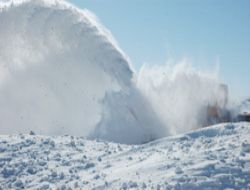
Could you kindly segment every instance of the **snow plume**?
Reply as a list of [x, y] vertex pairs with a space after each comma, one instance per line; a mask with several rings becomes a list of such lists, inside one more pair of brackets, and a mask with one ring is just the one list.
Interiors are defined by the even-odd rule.
[[63, 1], [55, 0], [10, 0], [0, 2], [0, 134], [19, 133], [26, 133], [32, 130], [40, 134], [58, 135], [66, 134], [99, 138], [124, 143], [141, 143], [172, 134], [184, 132], [198, 126], [199, 110], [201, 106], [213, 100], [216, 87], [216, 81], [182, 64], [176, 66], [172, 69], [167, 67], [143, 68], [137, 77], [128, 58], [117, 45], [110, 32], [101, 25], [93, 14], [87, 10], [81, 10]]
[[174, 65], [170, 63], [162, 66], [152, 66], [154, 67], [144, 66], [140, 71], [138, 77], [138, 87], [152, 105], [154, 110], [168, 128], [169, 134], [178, 134], [198, 128], [205, 122], [206, 116], [205, 109], [207, 105], [216, 105], [223, 107], [224, 97], [220, 90], [220, 84], [216, 72], [206, 72], [198, 70], [192, 67], [186, 59], [174, 64]]
[[103, 107], [102, 118], [92, 135], [94, 138], [98, 137], [117, 142], [126, 143], [139, 143], [148, 142], [157, 138], [163, 137], [169, 134], [167, 128], [160, 119], [156, 113], [152, 108], [150, 103], [139, 90], [135, 86], [131, 86], [131, 87], [127, 93], [117, 92], [119, 93], [109, 93], [104, 97], [103, 102]]
[[[152, 132], [152, 128], [163, 128], [144, 97], [135, 90], [133, 70], [127, 57], [119, 48], [109, 31], [98, 22], [93, 14], [86, 10], [81, 10], [63, 1], [30, 0], [20, 1], [14, 1], [0, 2], [0, 129], [0, 133], [24, 133], [33, 130], [37, 133], [54, 135], [63, 134], [79, 135], [97, 137], [127, 143], [139, 143], [151, 138], [158, 138], [160, 130], [156, 133]], [[102, 132], [94, 130], [97, 125]]]

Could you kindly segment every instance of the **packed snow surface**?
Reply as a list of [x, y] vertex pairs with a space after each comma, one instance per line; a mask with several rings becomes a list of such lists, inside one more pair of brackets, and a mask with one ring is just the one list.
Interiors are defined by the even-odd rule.
[[228, 189], [250, 189], [250, 124], [242, 122], [240, 123], [226, 123], [195, 131], [182, 135], [165, 138], [142, 145], [125, 145], [102, 141], [90, 141], [80, 137], [68, 136], [58, 136], [54, 137], [48, 136], [26, 135], [22, 134], [18, 135], [4, 135], [0, 136], [0, 189], [70, 189], [148, 189], [177, 189], [194, 190], [211, 189], [215, 190]]

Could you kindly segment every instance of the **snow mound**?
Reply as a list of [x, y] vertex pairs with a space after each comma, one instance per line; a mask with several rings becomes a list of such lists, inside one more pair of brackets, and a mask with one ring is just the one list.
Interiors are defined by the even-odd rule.
[[187, 190], [214, 189], [250, 189], [250, 123], [227, 123], [214, 126], [182, 135], [162, 139], [143, 145], [126, 145], [100, 141], [90, 141], [80, 137], [68, 136], [61, 136], [53, 137], [32, 135], [4, 135], [0, 136], [0, 189], [57, 189], [55, 188], [65, 189], [69, 188], [74, 189], [183, 189]]

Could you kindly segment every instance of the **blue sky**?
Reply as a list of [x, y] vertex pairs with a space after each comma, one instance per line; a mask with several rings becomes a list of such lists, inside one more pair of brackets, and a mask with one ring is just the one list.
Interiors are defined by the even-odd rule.
[[233, 96], [244, 97], [250, 96], [250, 0], [147, 0], [70, 0], [70, 2], [82, 8], [87, 8], [96, 14], [104, 25], [110, 30], [118, 42], [120, 46], [128, 55], [138, 71], [143, 63], [152, 64], [164, 64], [168, 58], [173, 58], [179, 60], [185, 57], [190, 59], [195, 67], [208, 70], [213, 70], [218, 60], [220, 64], [220, 76], [222, 80], [229, 85], [230, 94]]

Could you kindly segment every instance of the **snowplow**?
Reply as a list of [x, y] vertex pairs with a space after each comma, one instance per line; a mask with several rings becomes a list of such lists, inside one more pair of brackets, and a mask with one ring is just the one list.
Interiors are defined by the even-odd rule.
[[[245, 121], [250, 122], [250, 111], [245, 111], [241, 112], [241, 111], [230, 110], [228, 107], [228, 89], [227, 85], [221, 83], [218, 89], [217, 101], [213, 104], [209, 104], [206, 106], [205, 113], [205, 121], [203, 124], [204, 127], [224, 122], [234, 122]], [[243, 107], [249, 107], [250, 109], [250, 99], [247, 100], [241, 103], [239, 107], [242, 105], [247, 105]]]
[[240, 114], [237, 116], [237, 121], [245, 121], [250, 122], [250, 112], [244, 112]]
[[231, 120], [231, 115], [228, 109], [227, 110], [228, 98], [228, 89], [227, 85], [223, 84], [220, 84], [218, 90], [216, 100], [217, 101], [212, 104], [211, 103], [206, 106], [205, 111], [205, 120], [203, 125], [206, 126], [208, 126], [213, 125], [217, 123], [228, 122]]

